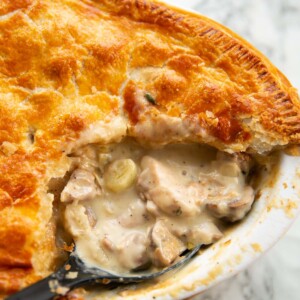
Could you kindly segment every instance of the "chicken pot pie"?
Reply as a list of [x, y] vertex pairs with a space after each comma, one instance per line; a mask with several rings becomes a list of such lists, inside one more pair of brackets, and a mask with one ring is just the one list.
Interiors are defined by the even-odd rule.
[[[224, 219], [231, 221], [242, 219], [251, 207], [255, 194], [248, 177], [253, 161], [253, 155], [262, 155], [291, 144], [298, 144], [300, 135], [300, 117], [299, 98], [296, 91], [284, 76], [261, 54], [244, 40], [226, 28], [209, 19], [152, 1], [132, 0], [4, 0], [0, 6], [0, 114], [0, 292], [2, 296], [12, 293], [46, 276], [60, 264], [62, 241], [68, 243], [72, 237], [91, 263], [105, 263], [105, 255], [110, 255], [113, 269], [130, 270], [150, 263], [161, 267], [172, 263], [181, 252], [199, 242], [207, 245], [223, 236], [215, 220]], [[107, 237], [111, 227], [117, 235]], [[104, 255], [94, 256], [91, 248]], [[83, 237], [89, 242], [81, 247]]]

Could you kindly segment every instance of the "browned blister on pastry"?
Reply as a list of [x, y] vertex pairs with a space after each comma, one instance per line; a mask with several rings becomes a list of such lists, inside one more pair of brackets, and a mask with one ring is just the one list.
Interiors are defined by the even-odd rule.
[[48, 183], [51, 178], [63, 177], [70, 167], [69, 154], [82, 145], [99, 142], [104, 144], [121, 140], [124, 136], [129, 135], [144, 143], [152, 145], [191, 141], [208, 144], [228, 152], [265, 152], [288, 144], [299, 143], [300, 135], [300, 108], [298, 95], [285, 77], [260, 53], [245, 41], [222, 25], [203, 17], [148, 0], [18, 0], [3, 0], [0, 6], [0, 217], [0, 294], [11, 293], [41, 278], [54, 269], [58, 250], [55, 244], [56, 221], [53, 206], [57, 200], [48, 191]]

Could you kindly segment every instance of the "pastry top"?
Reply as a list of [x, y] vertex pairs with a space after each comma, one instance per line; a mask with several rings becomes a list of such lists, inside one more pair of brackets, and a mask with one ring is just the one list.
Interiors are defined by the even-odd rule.
[[68, 156], [75, 148], [88, 143], [120, 141], [126, 134], [132, 136], [141, 142], [152, 145], [161, 145], [173, 142], [193, 142], [206, 143], [228, 152], [246, 151], [251, 152], [265, 152], [277, 147], [300, 142], [300, 105], [297, 93], [284, 76], [260, 53], [240, 37], [221, 25], [205, 17], [175, 9], [156, 2], [141, 0], [3, 0], [0, 6], [0, 190], [0, 294], [13, 292], [48, 274], [55, 266], [56, 251], [55, 240], [55, 214], [52, 207], [55, 200], [52, 194], [47, 193], [49, 179], [64, 176], [70, 165]]

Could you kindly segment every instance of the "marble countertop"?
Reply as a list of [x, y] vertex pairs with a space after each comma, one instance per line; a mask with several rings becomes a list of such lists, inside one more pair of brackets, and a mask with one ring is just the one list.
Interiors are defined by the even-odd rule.
[[[177, 0], [167, 0], [166, 2], [182, 7], [192, 9], [225, 25], [249, 41], [262, 52], [284, 73], [294, 86], [300, 90], [300, 0], [191, 0], [187, 1]], [[281, 300], [285, 299], [292, 300], [300, 300], [300, 218], [298, 218], [283, 238], [267, 253], [254, 263], [249, 268], [238, 275], [224, 282], [191, 299], [196, 300]]]

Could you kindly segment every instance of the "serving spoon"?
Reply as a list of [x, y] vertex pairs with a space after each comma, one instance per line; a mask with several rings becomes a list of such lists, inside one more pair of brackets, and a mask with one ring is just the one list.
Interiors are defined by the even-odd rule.
[[155, 278], [184, 265], [199, 251], [201, 245], [197, 245], [195, 248], [186, 251], [181, 255], [181, 259], [177, 262], [170, 266], [157, 272], [137, 272], [125, 276], [111, 273], [98, 267], [87, 267], [77, 254], [75, 250], [70, 254], [66, 263], [56, 272], [50, 275], [44, 279], [32, 285], [9, 297], [5, 300], [31, 300], [35, 299], [42, 300], [49, 300], [56, 296], [62, 295], [75, 288], [86, 285], [93, 284], [101, 284], [105, 285], [109, 283], [118, 283], [122, 284], [131, 283], [136, 283]]

